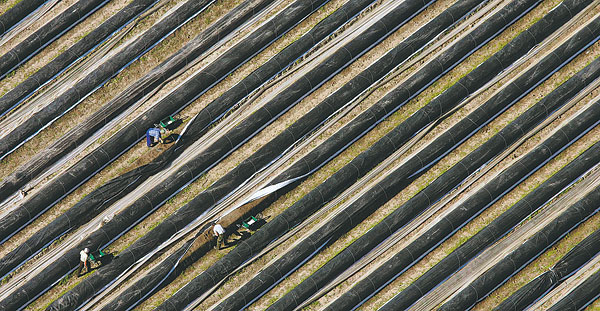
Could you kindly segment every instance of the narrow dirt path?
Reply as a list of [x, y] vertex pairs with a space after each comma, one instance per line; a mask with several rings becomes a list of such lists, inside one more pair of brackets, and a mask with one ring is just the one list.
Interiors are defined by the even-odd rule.
[[[368, 304], [366, 304], [365, 308], [381, 305], [402, 289], [410, 284], [431, 267], [474, 234], [534, 187], [560, 168], [569, 161], [590, 145], [585, 139], [581, 140], [543, 168], [525, 181], [465, 227], [427, 256], [388, 286]], [[531, 94], [523, 99], [519, 105], [525, 108], [534, 103], [576, 71], [584, 66], [593, 58], [599, 46], [597, 43], [593, 48], [572, 62], [565, 68], [560, 71], [539, 87]], [[557, 123], [555, 122], [550, 127], [534, 137], [522, 147], [516, 150], [509, 159], [517, 157], [533, 147], [548, 130], [555, 127]], [[494, 172], [498, 172], [511, 162], [507, 160], [503, 162], [487, 174], [491, 176]], [[587, 140], [592, 143], [598, 140], [596, 132], [586, 135]], [[511, 109], [505, 114], [511, 121], [519, 112]], [[570, 109], [569, 114], [576, 112], [578, 108]], [[598, 91], [589, 96], [588, 100]], [[345, 283], [353, 284], [351, 280]], [[476, 137], [474, 141], [482, 139]], [[478, 183], [471, 187], [476, 187]]]
[[[454, 2], [450, 0], [439, 0], [434, 4], [316, 91], [153, 213], [108, 247], [110, 251], [117, 254], [229, 171], [342, 85], [410, 34]], [[251, 310], [262, 310], [279, 298], [350, 243], [481, 144], [521, 113], [566, 80], [570, 76], [600, 54], [600, 44], [596, 44], [459, 147], [355, 228], [340, 238], [270, 291], [252, 306]], [[49, 143], [92, 112], [196, 35], [208, 24], [224, 14], [241, 1], [219, 1], [117, 76], [57, 122], [3, 161], [0, 167], [0, 178], [11, 172], [10, 168], [24, 162]], [[263, 215], [273, 217], [295, 202], [421, 107], [442, 92], [554, 7], [559, 0], [547, 0], [498, 37], [490, 42], [400, 110], [379, 125], [294, 190], [278, 200], [265, 211]], [[506, 209], [600, 138], [600, 129], [595, 129], [546, 165], [397, 279], [366, 303], [361, 309], [370, 310], [379, 307]], [[140, 142], [33, 223], [0, 247], [0, 253], [8, 252], [107, 180], [148, 161], [165, 148], [161, 147], [149, 150]], [[344, 3], [344, 0], [332, 0], [286, 35], [203, 95], [180, 114], [188, 119], [211, 101], [274, 55]], [[477, 306], [477, 310], [488, 310], [558, 259], [575, 243], [597, 228], [599, 216], [595, 216], [526, 268]], [[288, 164], [301, 157], [379, 99], [430, 58], [429, 54], [421, 61], [376, 90], [365, 100], [282, 166], [268, 176], [275, 176]], [[272, 259], [318, 224], [317, 220], [302, 229], [287, 243], [276, 248], [231, 278], [197, 309], [204, 310], [244, 283]], [[397, 164], [428, 143], [474, 109], [503, 84], [539, 58], [529, 60], [445, 120], [391, 165]], [[599, 93], [598, 88], [580, 103], [526, 142], [449, 203], [448, 207], [466, 196], [469, 191], [481, 185], [532, 148], [565, 118], [575, 113], [588, 101]], [[141, 305], [138, 310], [148, 310], [155, 307], [224, 255], [228, 251], [211, 251], [184, 273]], [[155, 96], [118, 125], [63, 166], [67, 167], [104, 141], [115, 131], [173, 89], [182, 81], [220, 55], [238, 39], [226, 43], [187, 72], [167, 85]], [[308, 309], [319, 309], [335, 299], [369, 270], [381, 263], [431, 222], [424, 221], [394, 247], [313, 304]], [[59, 254], [60, 249], [81, 237], [98, 223], [90, 222], [83, 228], [54, 243], [46, 250], [17, 270], [17, 275], [40, 266], [51, 254]], [[55, 287], [35, 301], [28, 309], [42, 309], [83, 279], [65, 278]], [[127, 38], [146, 29], [177, 0], [143, 21]], [[58, 42], [54, 50], [65, 46], [88, 29], [82, 24]], [[112, 207], [116, 212], [150, 186], [150, 182]], [[32, 63], [31, 67], [24, 66], [8, 79], [9, 83], [20, 81], [36, 66]], [[257, 103], [268, 98], [276, 90], [295, 78], [291, 76], [281, 80], [276, 86], [258, 98]], [[151, 262], [137, 276], [168, 255], [183, 242], [179, 242]], [[133, 281], [129, 280], [117, 287], [114, 293], [101, 300], [100, 306]], [[51, 49], [40, 54], [37, 65], [52, 57]], [[285, 0], [271, 14], [293, 0]], [[39, 184], [35, 191], [53, 176], [49, 176]], [[96, 24], [104, 18], [96, 12]], [[447, 210], [444, 206], [431, 219]], [[239, 38], [251, 30], [246, 29], [235, 38]], [[10, 0], [0, 4], [1, 11]], [[551, 44], [542, 53], [551, 49]], [[592, 12], [600, 12], [598, 7]]]
[[[205, 182], [208, 179], [213, 181], [228, 171], [231, 166], [236, 164], [240, 157], [245, 157], [247, 150], [251, 150], [262, 144], [266, 141], [265, 138], [270, 136], [269, 128], [273, 128], [277, 131], [281, 131], [290, 118], [295, 119], [302, 115], [304, 107], [298, 110], [293, 109], [289, 113], [291, 117], [286, 115], [261, 133], [262, 138], [255, 138], [253, 145], [244, 151], [239, 151], [231, 155], [232, 160], [227, 159], [229, 168], [220, 170], [219, 165], [208, 173], [214, 177], [207, 178], [206, 176], [201, 178], [189, 187], [178, 196], [171, 200], [164, 206], [147, 219], [138, 225], [130, 232], [120, 239], [115, 242], [110, 248], [112, 250], [122, 248], [127, 245], [147, 231], [160, 219], [171, 213], [177, 208], [181, 206], [180, 200], [177, 204], [178, 197], [182, 197], [187, 200], [204, 187], [194, 189], [194, 185]], [[185, 117], [190, 117], [200, 110], [203, 106], [222, 93], [221, 92], [238, 81], [292, 41], [301, 33], [306, 31], [332, 11], [344, 3], [343, 1], [332, 1], [316, 14], [312, 16], [304, 22], [299, 25], [290, 33], [285, 36], [268, 49], [256, 57], [249, 63], [243, 66], [228, 78], [202, 96], [191, 106], [187, 109], [183, 111], [181, 115]], [[73, 286], [77, 282], [69, 282], [63, 286], [58, 286], [41, 299], [48, 297], [47, 301], [54, 300], [57, 296], [51, 293], [56, 292], [61, 293], [66, 288]], [[190, 70], [190, 72], [201, 67], [217, 55], [213, 55], [202, 62]], [[148, 150], [146, 146], [141, 144], [134, 149]], [[182, 76], [178, 81], [174, 81], [173, 85], [186, 78]], [[281, 8], [291, 1], [286, 1], [279, 6]], [[230, 47], [232, 44], [228, 43], [223, 49]], [[163, 90], [162, 93], [167, 92]]]
[[[202, 267], [206, 267], [206, 263], [203, 261], [201, 264]], [[195, 270], [197, 271], [202, 270], [203, 270], [202, 268], [198, 268], [198, 265]], [[329, 169], [327, 172], [330, 174], [332, 171], [332, 169]], [[208, 301], [205, 305], [205, 307], [211, 303], [209, 302]], [[227, 289], [223, 289], [223, 292], [227, 292], [228, 291]], [[195, 272], [192, 274], [196, 274], [199, 272]], [[216, 294], [212, 296], [218, 296], [218, 294]], [[259, 266], [263, 266], [261, 265], [256, 265]], [[253, 273], [249, 273], [250, 275]], [[199, 308], [203, 308], [202, 306]], [[200, 265], [200, 263], [197, 264]], [[191, 267], [190, 270], [192, 269]], [[249, 267], [248, 269], [250, 269]], [[231, 282], [233, 282], [232, 280]], [[226, 284], [225, 286], [227, 286]], [[210, 299], [212, 299], [211, 297]]]
[[[0, 170], [0, 179], [11, 173], [14, 168], [29, 160], [39, 150], [46, 147], [73, 127], [79, 120], [83, 120], [106, 102], [115, 94], [119, 92], [147, 70], [153, 67], [152, 62], [145, 62], [144, 66], [139, 66], [140, 61], [138, 61], [109, 82], [65, 115], [1, 161]], [[0, 85], [0, 94], [6, 93], [68, 48], [128, 4], [128, 2], [110, 1], [109, 3], [63, 35], [19, 68], [7, 78], [3, 79]], [[147, 29], [174, 4], [184, 0], [174, 1], [169, 2], [162, 8], [139, 23], [120, 43], [124, 43], [128, 38]], [[41, 93], [47, 91], [53, 84], [48, 84], [37, 92]], [[170, 54], [170, 51], [163, 51], [163, 58]], [[156, 57], [162, 53], [151, 52]], [[0, 125], [5, 125], [4, 120], [0, 120]], [[71, 71], [61, 73], [62, 77]], [[8, 42], [6, 46], [12, 46], [12, 42]], [[175, 40], [175, 45], [182, 40], [180, 40]], [[54, 16], [54, 12], [47, 14]], [[150, 53], [146, 58], [151, 58]]]
[[[274, 300], [279, 297], [317, 268], [376, 223], [395, 208], [405, 201], [417, 191], [423, 187], [461, 158], [469, 151], [473, 149], [485, 140], [485, 135], [491, 135], [498, 127], [498, 123], [489, 126], [478, 135], [468, 141], [460, 148], [448, 156], [426, 174], [413, 183], [412, 185], [389, 202], [349, 233], [344, 235], [336, 242], [314, 258], [276, 287], [262, 299], [255, 304], [257, 310], [269, 305]], [[503, 45], [497, 42], [505, 42], [509, 38], [520, 32], [519, 27], [527, 27], [528, 23], [527, 18], [535, 19], [535, 13], [542, 15], [544, 10], [540, 7], [520, 21], [516, 26], [510, 28], [509, 35], [505, 35], [491, 42], [481, 51], [468, 58], [465, 64], [459, 66], [459, 70], [451, 72], [448, 76], [456, 80], [462, 76], [461, 71], [473, 66], [467, 64], [477, 64], [487, 57], [485, 53], [490, 56], [495, 50]], [[451, 117], [439, 127], [439, 131], [442, 131], [455, 122]], [[326, 297], [314, 305], [315, 308], [324, 305], [328, 300]], [[415, 101], [424, 100], [425, 104], [429, 99], [422, 95]], [[423, 141], [424, 145], [428, 141], [427, 136]], [[432, 132], [432, 136], [440, 132]], [[549, 7], [544, 8], [547, 11]]]

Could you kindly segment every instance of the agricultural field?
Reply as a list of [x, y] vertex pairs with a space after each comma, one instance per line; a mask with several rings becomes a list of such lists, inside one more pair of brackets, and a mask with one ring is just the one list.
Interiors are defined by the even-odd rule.
[[[0, 205], [0, 310], [600, 310], [600, 136], [600, 0], [141, 0], [5, 0], [0, 3]], [[86, 248], [95, 257], [80, 274], [81, 253]], [[161, 129], [161, 141], [150, 136], [149, 128]], [[216, 225], [226, 230], [218, 239]]]

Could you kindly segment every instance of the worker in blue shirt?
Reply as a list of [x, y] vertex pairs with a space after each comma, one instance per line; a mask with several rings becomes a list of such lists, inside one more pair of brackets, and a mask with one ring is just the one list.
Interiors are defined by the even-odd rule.
[[158, 142], [163, 143], [161, 135], [164, 131], [158, 128], [149, 128], [146, 132], [146, 139], [147, 145], [148, 147], [152, 147], [154, 143], [158, 141]]

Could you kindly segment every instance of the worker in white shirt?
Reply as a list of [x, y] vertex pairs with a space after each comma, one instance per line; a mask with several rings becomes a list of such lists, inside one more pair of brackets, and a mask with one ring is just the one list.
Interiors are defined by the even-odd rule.
[[221, 225], [217, 223], [213, 228], [214, 235], [217, 237], [217, 243], [215, 247], [215, 249], [220, 249], [225, 246], [224, 245], [225, 234], [225, 230]]
[[84, 267], [85, 267], [86, 271], [86, 273], [89, 272], [90, 266], [89, 260], [89, 256], [90, 250], [87, 248], [86, 248], [80, 252], [80, 262], [77, 271], [77, 276], [81, 276], [81, 272]]

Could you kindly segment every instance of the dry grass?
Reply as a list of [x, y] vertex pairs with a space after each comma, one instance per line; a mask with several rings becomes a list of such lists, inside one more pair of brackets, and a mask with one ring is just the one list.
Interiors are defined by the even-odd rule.
[[[23, 164], [36, 154], [38, 150], [45, 148], [72, 128], [78, 123], [86, 118], [111, 99], [117, 93], [141, 76], [148, 70], [153, 67], [152, 62], [158, 63], [155, 58], [165, 58], [172, 52], [158, 49], [149, 53], [146, 57], [149, 61], [139, 60], [135, 62], [109, 82], [43, 131], [2, 160], [0, 167], [0, 179], [12, 173], [13, 168]], [[18, 69], [8, 78], [4, 79], [0, 91], [0, 95], [13, 88], [82, 38], [105, 20], [110, 17], [127, 4], [120, 1], [112, 1], [108, 4], [58, 39]], [[148, 17], [131, 31], [135, 34], [148, 29], [151, 24], [147, 25], [150, 21], [154, 21], [177, 1], [173, 1], [162, 9]], [[181, 45], [181, 40], [172, 40], [171, 44], [175, 46]], [[45, 86], [39, 92], [47, 90], [49, 86]]]
[[[473, 235], [534, 188], [571, 160], [597, 140], [600, 132], [596, 129], [562, 153], [501, 199], [432, 252], [412, 268], [408, 270], [395, 281], [390, 284], [364, 306], [367, 308], [381, 305], [415, 280], [421, 275]], [[570, 76], [589, 61], [595, 53], [582, 55], [539, 87], [530, 95], [521, 100], [519, 106], [525, 108], [534, 103], [554, 88], [556, 81], [564, 81], [566, 76]], [[529, 140], [504, 161], [491, 171], [489, 175], [502, 170], [509, 164], [511, 160], [525, 153], [541, 141], [542, 137], [548, 134], [551, 129], [556, 127], [561, 120], [559, 119]], [[503, 115], [509, 118], [503, 122], [510, 121], [516, 112], [512, 109]], [[578, 112], [579, 105], [566, 114], [571, 114]], [[599, 92], [598, 90], [586, 98], [589, 100]], [[600, 47], [597, 43], [592, 51]], [[480, 183], [476, 183], [471, 188], [475, 187]], [[473, 139], [478, 140], [475, 136]]]
[[[126, 235], [114, 243], [110, 248], [117, 253], [145, 233], [158, 222], [170, 214], [232, 168], [254, 148], [266, 141], [265, 137], [275, 135], [272, 131], [279, 132], [284, 128], [281, 124], [289, 123], [290, 118], [295, 119], [302, 115], [307, 107], [301, 107], [293, 109], [280, 119], [277, 124], [268, 128], [262, 132], [260, 137], [254, 139], [244, 146], [245, 149], [232, 154], [227, 160], [225, 164], [219, 165], [187, 188], [152, 215], [133, 229]], [[256, 57], [254, 61], [242, 67], [228, 78], [198, 99], [192, 106], [181, 114], [185, 116], [191, 116], [201, 109], [204, 105], [221, 94], [224, 90], [256, 68], [270, 57], [277, 51], [288, 45], [295, 38], [294, 32], [304, 32], [310, 28], [331, 10], [340, 5], [343, 1], [336, 1], [320, 10], [318, 14], [308, 19], [297, 27], [294, 31], [278, 41], [270, 48]], [[128, 157], [130, 161], [138, 162], [137, 157], [141, 155], [139, 151], [143, 154], [147, 149], [141, 142], [138, 146], [123, 156], [109, 168], [112, 173], [119, 173], [125, 170], [126, 166], [118, 166], [119, 163], [123, 163]], [[47, 296], [51, 297], [62, 292], [67, 288], [71, 287], [76, 280], [72, 280], [56, 287]], [[204, 18], [205, 21], [214, 19]], [[195, 67], [202, 67], [202, 63]], [[174, 80], [173, 85], [179, 82]], [[115, 165], [118, 169], [112, 169]], [[44, 305], [41, 301], [38, 305]], [[52, 218], [56, 216], [48, 216]]]
[[[232, 169], [239, 163], [351, 78], [453, 2], [449, 0], [437, 2], [311, 95], [168, 202], [109, 247], [110, 251], [118, 253]], [[577, 59], [449, 155], [356, 227], [310, 261], [259, 300], [251, 309], [263, 309], [292, 288], [350, 243], [462, 158], [480, 145], [505, 125], [575, 72], [598, 54], [600, 47], [597, 43], [593, 48]], [[9, 169], [29, 159], [35, 152], [67, 131], [74, 124], [94, 111], [201, 31], [208, 24], [238, 5], [239, 1], [219, 1], [117, 76], [68, 114], [7, 158], [0, 167], [0, 177], [10, 173]], [[473, 55], [361, 139], [298, 187], [281, 198], [265, 211], [265, 215], [273, 217], [295, 202], [421, 107], [454, 83], [553, 7], [559, 0], [548, 0]], [[365, 311], [379, 306], [410, 283], [524, 195], [598, 139], [599, 130], [596, 129], [549, 163], [400, 277], [364, 306]], [[104, 182], [130, 169], [145, 163], [160, 152], [161, 148], [148, 150], [142, 141], [122, 156], [0, 248], [0, 253], [10, 250]], [[329, 3], [253, 59], [203, 95], [180, 114], [189, 118], [237, 82], [250, 73], [342, 4], [343, 0], [336, 0]], [[210, 252], [169, 285], [154, 295], [137, 309], [143, 310], [154, 308], [224, 255], [227, 251]], [[300, 151], [290, 162], [303, 156], [357, 115], [366, 109], [418, 68], [423, 61], [376, 91], [350, 113], [326, 131], [305, 150]], [[280, 246], [233, 277], [198, 308], [205, 309], [245, 282], [286, 247]], [[534, 267], [530, 266], [478, 307], [485, 308], [498, 302], [524, 282], [553, 262], [549, 250]], [[499, 87], [495, 85], [437, 127], [412, 149], [408, 154], [426, 144], [455, 123]], [[232, 40], [189, 71], [168, 85], [117, 127], [139, 114], [195, 71], [220, 55], [237, 41]], [[313, 309], [325, 305], [342, 293], [370, 268], [380, 263], [385, 258], [398, 251], [397, 246], [392, 248], [380, 259], [371, 264], [314, 304]], [[68, 279], [53, 288], [27, 309], [41, 309], [77, 284], [82, 279]], [[518, 149], [489, 173], [494, 174], [507, 166], [512, 159], [530, 150], [550, 129], [545, 129]], [[585, 225], [587, 229], [579, 229], [559, 244], [553, 254], [567, 252], [569, 243], [583, 238], [594, 225], [591, 219]], [[70, 162], [69, 166], [108, 138], [112, 130]], [[134, 34], [148, 28], [161, 13], [157, 13], [139, 25]], [[311, 224], [294, 236], [290, 242], [300, 238], [316, 224]], [[21, 81], [26, 74], [20, 71], [12, 81]], [[37, 263], [32, 260], [21, 269], [26, 269]], [[166, 253], [159, 257], [154, 263], [170, 254]], [[0, 11], [8, 1], [0, 3]], [[56, 243], [49, 248], [61, 247]], [[282, 172], [280, 167], [273, 175]], [[548, 128], [556, 127], [557, 121]], [[507, 81], [513, 74], [502, 80]], [[403, 156], [396, 163], [407, 157]]]
[[[490, 136], [500, 125], [497, 123], [489, 126], [472, 139], [433, 168], [430, 172], [419, 179], [380, 209], [353, 231], [344, 236], [321, 254], [298, 271], [289, 277], [257, 303], [257, 309], [259, 309], [267, 304], [274, 299], [290, 289], [293, 284], [296, 284], [301, 280], [306, 277], [309, 273], [322, 264], [346, 245], [360, 235], [399, 205], [406, 200], [419, 189], [432, 180], [439, 174], [444, 171], [468, 152], [485, 140], [485, 136]], [[483, 49], [488, 49], [478, 53], [467, 59], [466, 65], [460, 66], [459, 70], [456, 70], [450, 73], [445, 80], [442, 80], [432, 86], [427, 91], [414, 101], [426, 103], [437, 93], [434, 89], [443, 90], [445, 86], [451, 84], [452, 78], [455, 81], [467, 71], [469, 67], [479, 63], [494, 51], [502, 45], [501, 42], [513, 37], [519, 30], [515, 27], [511, 27], [511, 32], [493, 41]], [[394, 125], [401, 120], [400, 113], [398, 113], [387, 122], [387, 126]], [[527, 21], [525, 20], [520, 22], [522, 27], [527, 25]], [[323, 298], [320, 302], [322, 306], [328, 300]], [[537, 9], [537, 14], [543, 14], [544, 10]], [[513, 117], [508, 118], [499, 122], [506, 122]], [[444, 130], [445, 126], [441, 126], [439, 130]], [[356, 149], [363, 151], [365, 147]], [[530, 19], [536, 16], [531, 17], [534, 13], [530, 15]], [[385, 126], [385, 123], [378, 128]], [[547, 10], [550, 5], [544, 9]], [[388, 128], [385, 132], [392, 128]], [[435, 132], [430, 135], [437, 134]], [[426, 143], [427, 139], [423, 141]]]
[[[36, 150], [43, 148], [37, 142], [51, 143], [55, 139], [68, 130], [81, 119], [89, 115], [106, 102], [116, 93], [122, 90], [144, 72], [170, 55], [169, 51], [159, 48], [158, 53], [152, 49], [147, 58], [143, 58], [135, 62], [127, 69], [122, 72], [58, 121], [53, 124], [4, 160], [7, 165], [2, 165], [2, 170], [17, 166], [13, 159], [24, 155], [20, 152], [30, 152], [32, 157]], [[62, 214], [66, 209], [73, 205], [87, 194], [108, 180], [143, 163], [152, 158], [146, 157], [147, 151], [145, 147], [133, 149], [124, 154], [116, 161], [68, 196], [9, 241], [1, 246], [0, 251], [14, 248], [36, 231], [48, 223], [58, 215]], [[185, 41], [180, 38], [169, 38], [162, 44], [170, 44], [174, 47], [178, 42]], [[93, 149], [88, 149], [73, 160], [63, 166], [69, 167]], [[152, 53], [160, 54], [152, 56], [152, 63], [148, 59]], [[46, 178], [47, 182], [53, 176]], [[141, 113], [138, 109], [137, 114]]]
[[489, 296], [475, 307], [474, 310], [489, 310], [501, 303], [505, 299], [511, 295], [517, 290], [532, 280], [539, 275], [547, 271], [576, 245], [582, 240], [590, 234], [600, 228], [600, 215], [596, 214], [571, 232], [563, 238], [556, 244], [545, 252], [535, 260], [527, 265], [524, 269], [509, 279], [504, 285], [497, 289]]

